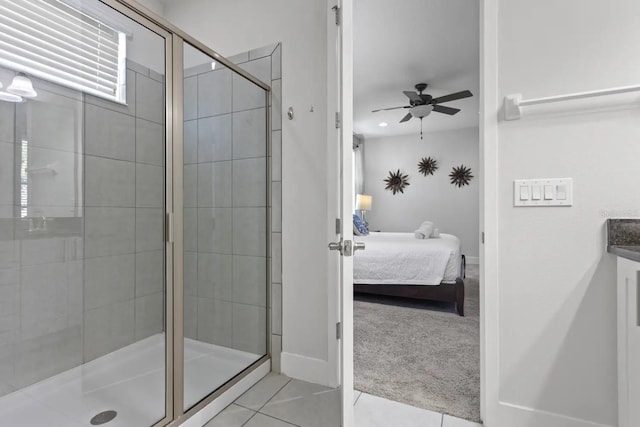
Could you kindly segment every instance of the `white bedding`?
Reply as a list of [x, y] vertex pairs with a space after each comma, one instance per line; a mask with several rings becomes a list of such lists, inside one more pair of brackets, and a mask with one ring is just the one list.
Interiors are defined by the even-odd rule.
[[439, 238], [419, 239], [415, 238], [414, 233], [400, 233], [372, 232], [367, 236], [355, 236], [356, 241], [361, 241], [365, 243], [365, 250], [356, 252], [354, 256], [354, 284], [438, 285], [442, 283], [454, 283], [456, 278], [460, 276], [461, 255], [460, 241], [456, 236], [442, 233]]

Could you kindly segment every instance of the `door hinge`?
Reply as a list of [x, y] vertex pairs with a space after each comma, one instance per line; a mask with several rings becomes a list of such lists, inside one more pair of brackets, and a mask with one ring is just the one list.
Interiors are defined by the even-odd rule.
[[335, 125], [336, 129], [340, 129], [341, 127], [341, 117], [340, 112], [336, 112], [335, 115]]
[[481, 234], [481, 241], [483, 245], [485, 242], [485, 234], [483, 231]]
[[341, 9], [338, 5], [334, 5], [332, 8], [335, 14], [335, 23], [336, 25], [340, 25], [341, 23]]
[[342, 326], [341, 322], [337, 322], [339, 323], [336, 323], [336, 339], [338, 339], [338, 340], [342, 338]]
[[336, 218], [335, 225], [335, 234], [340, 234], [341, 232], [341, 220], [340, 218]]

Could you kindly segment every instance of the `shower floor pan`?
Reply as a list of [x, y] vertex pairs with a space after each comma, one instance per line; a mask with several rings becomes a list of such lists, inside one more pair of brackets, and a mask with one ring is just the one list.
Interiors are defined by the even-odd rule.
[[[83, 365], [64, 372], [0, 398], [0, 419], [3, 425], [15, 427], [88, 427], [92, 418], [104, 411], [117, 411], [117, 417], [103, 425], [107, 427], [144, 427], [152, 425], [165, 416], [165, 359], [164, 334], [157, 334], [94, 360]], [[185, 399], [188, 408], [235, 376], [262, 356], [185, 338]]]

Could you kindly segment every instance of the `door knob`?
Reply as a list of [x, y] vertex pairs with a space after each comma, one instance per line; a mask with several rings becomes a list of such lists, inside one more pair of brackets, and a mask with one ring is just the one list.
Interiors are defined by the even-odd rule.
[[338, 251], [342, 254], [343, 247], [342, 242], [342, 240], [338, 241], [340, 242], [330, 242], [328, 245], [329, 250], [333, 250]]
[[365, 242], [354, 242], [353, 249], [354, 253], [355, 252], [359, 250], [365, 250]]

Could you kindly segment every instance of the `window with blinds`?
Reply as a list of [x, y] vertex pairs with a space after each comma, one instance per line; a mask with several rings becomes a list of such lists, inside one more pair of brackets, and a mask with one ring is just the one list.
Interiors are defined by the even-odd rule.
[[126, 34], [115, 30], [93, 18], [57, 0], [0, 0], [0, 65], [88, 93], [122, 103], [126, 101], [125, 97], [126, 59]]

